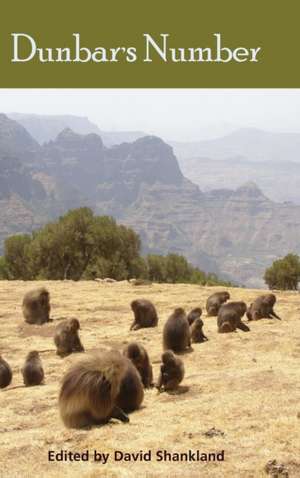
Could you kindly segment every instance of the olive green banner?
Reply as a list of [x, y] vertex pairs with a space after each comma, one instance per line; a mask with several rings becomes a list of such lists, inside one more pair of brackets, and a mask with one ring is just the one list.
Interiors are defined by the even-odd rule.
[[283, 88], [300, 87], [299, 62], [299, 35], [300, 1], [229, 0], [148, 2], [140, 0], [116, 1], [87, 0], [83, 2], [56, 0], [46, 1], [28, 0], [23, 2], [3, 0], [1, 7], [0, 50], [0, 88], [96, 88], [100, 87], [113, 88], [121, 87], [138, 88], [202, 88], [243, 88], [250, 87]]

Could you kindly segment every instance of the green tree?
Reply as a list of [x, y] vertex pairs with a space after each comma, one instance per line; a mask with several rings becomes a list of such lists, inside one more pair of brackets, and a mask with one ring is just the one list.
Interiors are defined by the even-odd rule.
[[11, 279], [17, 279], [28, 280], [33, 278], [31, 272], [28, 261], [28, 249], [31, 242], [31, 235], [17, 235], [11, 236], [5, 240], [4, 248], [5, 254], [5, 260], [7, 267], [8, 274]]
[[173, 283], [182, 282], [189, 282], [192, 274], [192, 269], [185, 257], [175, 254], [168, 254], [166, 257], [166, 268], [167, 282]]
[[109, 277], [119, 280], [134, 278], [148, 279], [154, 282], [185, 283], [195, 283], [204, 284], [208, 281], [211, 285], [222, 283], [215, 275], [207, 275], [199, 269], [189, 264], [185, 257], [177, 254], [169, 254], [165, 256], [154, 254], [143, 258], [140, 254], [141, 244], [140, 239], [133, 229], [117, 224], [113, 218], [108, 216], [95, 216], [91, 209], [85, 207], [71, 210], [54, 222], [48, 224], [31, 235], [19, 235], [8, 238], [5, 243], [5, 257], [1, 264], [0, 277], [7, 277], [11, 279], [44, 279], [55, 280], [70, 279], [74, 280], [102, 278]]
[[109, 259], [102, 257], [97, 257], [96, 260], [91, 262], [83, 274], [82, 279], [88, 280], [98, 278], [106, 278], [108, 277], [117, 280], [124, 280], [128, 278], [128, 271], [125, 262], [119, 257], [115, 256]]
[[142, 273], [141, 269], [145, 270], [145, 265], [139, 255], [140, 247], [140, 240], [138, 236], [132, 229], [118, 225], [113, 218], [105, 216], [101, 217], [95, 216], [90, 208], [80, 208], [68, 212], [57, 221], [49, 224], [33, 234], [27, 248], [27, 266], [34, 278], [55, 280], [62, 279], [78, 280], [82, 278], [111, 277], [118, 280], [126, 278], [133, 274]]
[[135, 278], [148, 279], [149, 277], [148, 265], [146, 260], [142, 257], [135, 257], [131, 262], [129, 266], [129, 271], [128, 278]]
[[282, 258], [274, 261], [271, 267], [267, 268], [264, 275], [264, 279], [266, 283], [270, 289], [291, 290], [297, 290], [300, 279], [300, 261], [299, 256], [291, 253]]
[[7, 264], [4, 256], [0, 256], [0, 280], [5, 280], [9, 279], [9, 273], [8, 266]]
[[206, 274], [204, 272], [197, 268], [192, 268], [191, 276], [190, 281], [192, 283], [196, 283], [201, 285], [205, 285], [207, 282]]
[[158, 283], [166, 282], [167, 278], [166, 262], [166, 258], [164, 256], [156, 255], [149, 255], [146, 257], [146, 261], [148, 266], [148, 279], [154, 282], [160, 282]]

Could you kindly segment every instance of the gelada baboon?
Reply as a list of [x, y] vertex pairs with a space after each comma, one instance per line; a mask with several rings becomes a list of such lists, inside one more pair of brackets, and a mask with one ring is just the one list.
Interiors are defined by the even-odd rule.
[[219, 333], [223, 333], [234, 332], [237, 328], [246, 332], [250, 330], [248, 326], [241, 321], [241, 320], [247, 309], [247, 305], [243, 302], [230, 302], [221, 306], [219, 311], [217, 320], [218, 330]]
[[11, 368], [7, 362], [3, 359], [1, 355], [0, 356], [0, 388], [4, 388], [8, 386], [11, 382], [12, 378], [12, 372]]
[[254, 302], [248, 308], [246, 313], [248, 320], [256, 320], [264, 318], [276, 318], [281, 321], [281, 318], [274, 312], [273, 307], [276, 301], [276, 296], [273, 294], [266, 294], [256, 298]]
[[[138, 408], [142, 402], [144, 394], [142, 382], [136, 369], [130, 361], [119, 352], [115, 350], [111, 350], [85, 357], [70, 367], [63, 379], [59, 397], [59, 403], [60, 415], [66, 427], [73, 428], [81, 428], [108, 422], [112, 417], [128, 423], [129, 419], [125, 412]], [[131, 393], [127, 398], [123, 395], [127, 393]]]
[[137, 343], [133, 342], [126, 346], [123, 352], [124, 356], [131, 360], [137, 369], [141, 377], [143, 384], [145, 388], [150, 388], [153, 384], [153, 373], [152, 368], [148, 354], [145, 348], [141, 345]]
[[126, 369], [125, 374], [121, 381], [120, 390], [116, 401], [116, 405], [127, 413], [131, 412], [139, 408], [143, 400], [144, 396], [144, 390], [140, 375], [136, 368], [133, 364], [128, 358], [124, 357], [124, 359], [126, 362]]
[[217, 292], [208, 297], [206, 304], [206, 309], [208, 317], [209, 316], [217, 316], [220, 308], [222, 304], [223, 304], [228, 300], [230, 299], [230, 295], [227, 291], [223, 291], [221, 292]]
[[172, 350], [175, 352], [181, 352], [190, 347], [191, 345], [190, 330], [185, 311], [181, 308], [176, 308], [170, 316], [164, 326], [163, 333], [163, 346], [164, 350]]
[[25, 294], [22, 305], [23, 315], [27, 323], [40, 325], [44, 323], [49, 321], [50, 305], [50, 296], [48, 291], [44, 288], [40, 288], [30, 291]]
[[39, 385], [43, 382], [44, 376], [44, 372], [41, 360], [37, 351], [30, 351], [27, 356], [24, 364], [22, 370], [23, 379], [25, 386], [30, 386]]
[[149, 300], [143, 299], [138, 299], [131, 302], [131, 308], [134, 314], [134, 320], [129, 330], [137, 330], [141, 328], [155, 327], [158, 323], [158, 318], [156, 310], [153, 304]]
[[189, 313], [187, 317], [188, 322], [191, 327], [192, 324], [196, 319], [201, 317], [202, 313], [202, 309], [199, 307], [192, 309]]
[[159, 391], [164, 390], [175, 390], [183, 379], [185, 371], [183, 361], [178, 357], [176, 357], [172, 350], [166, 350], [162, 355], [162, 364], [160, 368], [160, 372], [158, 380], [157, 387]]
[[80, 322], [75, 318], [71, 318], [73, 319], [66, 320], [56, 326], [54, 337], [54, 342], [56, 346], [57, 350], [56, 354], [63, 357], [70, 354], [73, 352], [83, 352], [84, 350], [78, 334], [78, 330], [80, 329]]
[[190, 328], [191, 336], [191, 342], [194, 343], [200, 343], [208, 340], [206, 336], [204, 335], [203, 330], [203, 322], [201, 318], [197, 318], [192, 324]]

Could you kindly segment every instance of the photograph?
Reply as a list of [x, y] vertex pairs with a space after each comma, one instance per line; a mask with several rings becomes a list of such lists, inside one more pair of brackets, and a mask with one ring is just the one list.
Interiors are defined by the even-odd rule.
[[0, 418], [0, 478], [78, 477], [85, 478], [221, 478], [300, 477], [300, 374], [300, 294], [300, 88], [0, 88]]

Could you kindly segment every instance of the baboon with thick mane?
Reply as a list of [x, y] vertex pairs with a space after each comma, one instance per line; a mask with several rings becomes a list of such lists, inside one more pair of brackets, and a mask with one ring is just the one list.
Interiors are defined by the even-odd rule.
[[150, 388], [153, 384], [153, 373], [152, 366], [150, 362], [149, 356], [145, 348], [140, 344], [133, 342], [128, 344], [123, 351], [124, 356], [131, 360], [137, 369], [141, 377], [143, 384], [145, 388]]
[[206, 309], [208, 317], [209, 316], [217, 316], [220, 308], [222, 304], [223, 304], [228, 300], [230, 299], [230, 295], [228, 291], [223, 291], [221, 292], [217, 292], [208, 297], [206, 304]]
[[190, 326], [191, 326], [193, 322], [197, 319], [201, 317], [202, 313], [202, 309], [199, 307], [192, 309], [187, 316], [187, 319]]
[[187, 320], [186, 314], [183, 308], [176, 308], [170, 316], [164, 326], [163, 333], [163, 346], [164, 350], [172, 350], [175, 352], [182, 352], [191, 346], [191, 341], [189, 324]]
[[80, 326], [78, 319], [72, 318], [73, 319], [66, 320], [56, 326], [54, 337], [54, 342], [56, 346], [57, 350], [56, 354], [63, 357], [70, 354], [74, 352], [83, 352], [84, 348], [80, 340], [78, 333]]
[[162, 355], [162, 364], [160, 368], [160, 372], [158, 380], [157, 385], [158, 390], [161, 391], [162, 389], [167, 391], [176, 389], [183, 379], [185, 371], [183, 362], [180, 358], [175, 356], [174, 352], [171, 350], [166, 350]]
[[22, 370], [23, 379], [25, 386], [30, 386], [39, 385], [43, 382], [44, 378], [44, 372], [41, 360], [37, 351], [30, 351], [27, 356], [24, 364]]
[[0, 388], [4, 388], [8, 386], [11, 383], [12, 379], [12, 372], [11, 368], [7, 362], [3, 359], [1, 355], [0, 356]]
[[248, 308], [246, 313], [248, 320], [258, 320], [264, 318], [276, 318], [281, 321], [281, 318], [274, 312], [273, 307], [276, 301], [276, 296], [271, 293], [269, 294], [262, 295], [256, 298], [254, 302]]
[[108, 422], [112, 417], [128, 423], [129, 419], [125, 412], [129, 412], [140, 407], [144, 395], [143, 386], [138, 372], [129, 359], [116, 350], [111, 350], [87, 356], [71, 366], [63, 378], [62, 384], [59, 396], [59, 407], [61, 417], [66, 427], [73, 428], [82, 428]]
[[200, 343], [208, 340], [206, 336], [204, 335], [203, 330], [203, 322], [201, 318], [197, 318], [192, 324], [190, 327], [191, 337], [191, 342], [194, 343]]
[[27, 323], [32, 324], [36, 324], [41, 325], [49, 321], [50, 321], [49, 315], [50, 313], [50, 294], [46, 288], [42, 287], [30, 291], [26, 293], [23, 299], [22, 309], [24, 318]]
[[241, 321], [241, 319], [245, 313], [247, 309], [245, 302], [230, 302], [222, 305], [219, 311], [217, 320], [218, 330], [219, 333], [223, 333], [234, 332], [237, 328], [245, 332], [250, 330], [248, 326]]
[[143, 299], [137, 299], [131, 302], [131, 308], [134, 314], [134, 320], [129, 330], [137, 330], [141, 328], [155, 327], [158, 323], [158, 318], [156, 310], [154, 305], [149, 300]]

